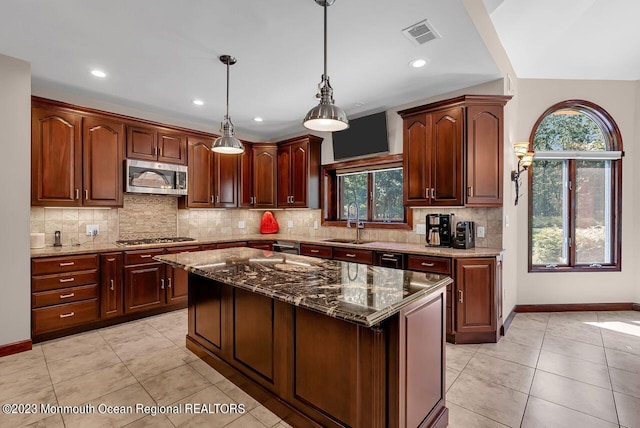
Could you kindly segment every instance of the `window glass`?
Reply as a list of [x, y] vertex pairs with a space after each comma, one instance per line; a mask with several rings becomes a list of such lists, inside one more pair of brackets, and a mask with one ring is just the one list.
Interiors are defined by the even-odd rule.
[[403, 222], [405, 213], [403, 202], [403, 168], [384, 169], [338, 175], [339, 211], [338, 216], [340, 220], [356, 219], [356, 201], [357, 201], [359, 220], [371, 222]]
[[576, 167], [576, 263], [600, 263], [605, 264], [610, 262], [611, 231], [610, 212], [611, 201], [610, 166], [611, 161], [577, 161]]
[[[357, 173], [341, 175], [339, 178], [340, 187], [339, 187], [341, 206], [340, 220], [356, 219], [356, 212], [359, 216], [359, 220], [367, 220], [368, 200], [367, 196], [368, 192], [368, 172]], [[356, 202], [358, 209], [356, 209]]]
[[373, 184], [373, 207], [372, 220], [377, 221], [389, 222], [392, 221], [403, 221], [404, 217], [403, 194], [403, 176], [401, 168], [392, 169], [372, 172]]

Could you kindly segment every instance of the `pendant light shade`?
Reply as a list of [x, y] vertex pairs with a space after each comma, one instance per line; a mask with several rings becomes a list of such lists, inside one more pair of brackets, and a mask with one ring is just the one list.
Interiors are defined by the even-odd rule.
[[235, 136], [234, 126], [229, 115], [229, 67], [236, 63], [236, 59], [229, 55], [222, 55], [219, 58], [222, 63], [226, 64], [227, 68], [227, 91], [226, 114], [220, 128], [222, 135], [214, 141], [211, 151], [222, 154], [239, 154], [244, 152], [244, 146]]
[[333, 94], [333, 90], [330, 84], [329, 77], [327, 73], [327, 7], [333, 4], [336, 0], [315, 0], [317, 4], [324, 8], [324, 73], [321, 77], [321, 81], [318, 85], [318, 92], [316, 96], [320, 101], [318, 105], [314, 107], [308, 112], [303, 121], [303, 125], [310, 130], [321, 131], [330, 131], [330, 132], [343, 130], [349, 128], [349, 121], [344, 111], [339, 107], [334, 104]]

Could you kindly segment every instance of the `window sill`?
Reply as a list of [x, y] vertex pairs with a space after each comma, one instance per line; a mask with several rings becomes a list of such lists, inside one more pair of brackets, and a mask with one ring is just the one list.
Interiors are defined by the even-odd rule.
[[565, 273], [572, 272], [576, 273], [589, 272], [617, 272], [621, 271], [621, 265], [604, 265], [600, 267], [590, 267], [586, 265], [580, 266], [560, 266], [552, 268], [539, 265], [540, 266], [535, 266], [530, 266], [528, 272], [531, 273], [556, 273], [565, 272]]
[[[387, 223], [379, 222], [368, 222], [364, 221], [364, 229], [385, 229], [408, 230], [412, 230], [412, 226], [410, 224], [401, 222], [391, 222]], [[322, 226], [329, 227], [346, 227], [347, 223], [346, 221], [335, 221], [323, 220], [321, 223]], [[355, 224], [351, 226], [355, 228]]]

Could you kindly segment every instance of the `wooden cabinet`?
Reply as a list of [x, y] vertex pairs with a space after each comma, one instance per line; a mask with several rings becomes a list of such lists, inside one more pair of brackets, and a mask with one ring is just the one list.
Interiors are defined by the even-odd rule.
[[108, 318], [122, 315], [124, 311], [123, 305], [124, 301], [123, 296], [123, 257], [122, 253], [108, 253], [100, 255], [100, 260], [101, 308], [101, 318]]
[[404, 204], [411, 206], [502, 206], [503, 139], [503, 107], [511, 96], [482, 96], [468, 95], [398, 112], [404, 120], [403, 142], [404, 158]]
[[65, 108], [35, 103], [32, 110], [32, 205], [61, 206], [123, 206], [123, 167], [125, 134], [123, 122], [98, 115], [82, 115]]
[[239, 164], [240, 156], [232, 154], [224, 154], [214, 153], [213, 158], [214, 162], [213, 167], [214, 199], [214, 206], [222, 208], [233, 208], [238, 206], [238, 178]]
[[347, 248], [333, 248], [333, 258], [336, 260], [358, 263], [367, 264], [373, 264], [373, 250], [366, 250]]
[[277, 208], [277, 147], [272, 144], [255, 144], [253, 148], [253, 178], [254, 208]]
[[123, 169], [125, 132], [123, 123], [100, 117], [88, 117], [83, 119], [83, 188], [83, 206], [123, 206]]
[[212, 208], [214, 204], [213, 165], [213, 154], [210, 150], [211, 145], [211, 141], [196, 137], [188, 137], [188, 156], [189, 160], [188, 171], [188, 186], [187, 207], [196, 208]]
[[245, 151], [239, 155], [238, 189], [238, 207], [245, 208], [250, 208], [254, 206], [253, 176], [253, 148], [249, 143], [244, 142]]
[[277, 158], [277, 193], [278, 207], [298, 207], [319, 208], [319, 200], [320, 152], [322, 139], [311, 135], [308, 135], [278, 143]]
[[82, 146], [81, 133], [82, 119], [80, 115], [50, 108], [32, 108], [32, 153], [31, 162], [32, 182], [31, 205], [76, 206], [81, 205], [80, 192], [82, 185]]
[[187, 163], [186, 137], [182, 134], [164, 129], [149, 126], [131, 125], [127, 127], [127, 158], [151, 161], [155, 161], [186, 165]]
[[274, 242], [272, 241], [248, 241], [247, 246], [251, 248], [259, 249], [267, 251], [273, 251], [274, 247]]
[[333, 249], [332, 247], [316, 245], [312, 244], [304, 244], [304, 243], [300, 245], [300, 254], [310, 256], [324, 258], [333, 259]]
[[165, 264], [158, 262], [143, 265], [125, 266], [124, 270], [125, 284], [125, 312], [129, 313], [138, 311], [147, 310], [163, 305], [165, 302]]
[[[173, 266], [167, 265], [165, 274], [166, 278], [166, 303], [168, 304], [187, 303], [188, 287], [188, 272], [183, 269], [175, 268]], [[202, 247], [198, 246], [186, 246], [184, 247], [172, 247], [165, 250], [169, 254], [173, 254], [185, 252], [199, 251]]]

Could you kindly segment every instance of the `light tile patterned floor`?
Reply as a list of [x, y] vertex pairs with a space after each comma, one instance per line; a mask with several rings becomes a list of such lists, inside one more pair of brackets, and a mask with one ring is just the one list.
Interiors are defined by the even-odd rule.
[[142, 413], [102, 415], [84, 414], [44, 415], [40, 413], [28, 415], [7, 415], [0, 413], [0, 427], [36, 426], [49, 428], [132, 427], [175, 427], [284, 428], [289, 426], [185, 348], [187, 312], [183, 310], [36, 345], [32, 351], [0, 358], [0, 403], [40, 403], [56, 405], [78, 405], [83, 407], [87, 404], [130, 405], [137, 403], [145, 405], [173, 405], [181, 403], [245, 404], [246, 413], [146, 415]]
[[[447, 345], [447, 405], [450, 410], [450, 428], [497, 427], [640, 427], [640, 312], [518, 313], [506, 336], [496, 344], [470, 345]], [[62, 405], [109, 404], [243, 403], [248, 410], [245, 414], [194, 415], [190, 414], [147, 416], [143, 414], [95, 415], [0, 415], [0, 427], [36, 426], [41, 427], [233, 427], [288, 427], [280, 419], [196, 357], [185, 348], [186, 310], [171, 313], [37, 345], [32, 351], [0, 359], [0, 403], [46, 403]]]
[[450, 410], [450, 428], [506, 427], [544, 427], [561, 428], [622, 427], [629, 428], [640, 427], [640, 312], [622, 311], [616, 312], [518, 313], [506, 335], [496, 344], [470, 345], [447, 345], [447, 405]]

